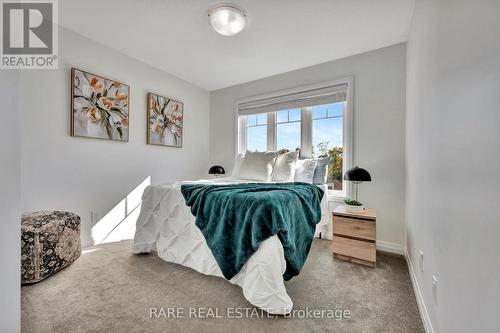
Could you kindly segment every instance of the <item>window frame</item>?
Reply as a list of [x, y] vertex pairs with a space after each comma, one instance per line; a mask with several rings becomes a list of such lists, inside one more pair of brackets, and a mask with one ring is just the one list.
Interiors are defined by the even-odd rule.
[[239, 140], [243, 139], [243, 144], [245, 148], [244, 150], [239, 150], [238, 150], [237, 154], [238, 154], [242, 151], [246, 151], [247, 145], [247, 128], [250, 127], [266, 126], [267, 131], [267, 135], [266, 139], [267, 143], [266, 150], [269, 151], [269, 132], [268, 128], [269, 120], [269, 114], [268, 117], [266, 124], [258, 124], [258, 120], [256, 120], [256, 125], [251, 125], [249, 126], [247, 122], [248, 116], [242, 116], [239, 118], [245, 118], [240, 120], [241, 125], [240, 123], [239, 133], [240, 137], [241, 135], [245, 136]]
[[[343, 130], [343, 173], [352, 167], [353, 163], [353, 149], [354, 141], [353, 118], [353, 77], [349, 76], [341, 79], [279, 91], [267, 94], [240, 99], [236, 101], [235, 125], [236, 129], [236, 133], [235, 156], [241, 153], [245, 153], [247, 144], [247, 129], [246, 115], [239, 116], [238, 109], [238, 104], [250, 102], [257, 100], [295, 94], [315, 89], [320, 89], [329, 86], [347, 84], [346, 101], [344, 105]], [[312, 107], [301, 108], [301, 156], [312, 157], [312, 129], [313, 125], [312, 112]], [[276, 150], [277, 143], [276, 132], [276, 112], [267, 112], [267, 150], [272, 151]], [[343, 191], [333, 190], [328, 190], [328, 195], [329, 201], [343, 201], [344, 198], [351, 196], [352, 190], [352, 184], [344, 183]]]

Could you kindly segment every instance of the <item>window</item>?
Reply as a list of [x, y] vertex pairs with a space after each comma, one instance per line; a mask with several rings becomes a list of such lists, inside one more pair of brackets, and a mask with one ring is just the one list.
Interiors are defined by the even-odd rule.
[[292, 150], [300, 148], [301, 156], [318, 158], [326, 155], [330, 157], [327, 178], [327, 183], [330, 195], [337, 196], [346, 196], [349, 189], [343, 184], [342, 177], [345, 172], [351, 165], [352, 129], [352, 119], [349, 100], [352, 98], [348, 88], [352, 85], [352, 79], [348, 78], [341, 81], [332, 82], [279, 92], [255, 98], [238, 101], [239, 123], [239, 137], [238, 151], [243, 154], [246, 150], [257, 150], [261, 151], [287, 149]]
[[343, 142], [344, 134], [343, 126], [345, 102], [316, 106], [312, 107], [312, 156], [317, 157], [327, 155], [330, 157], [328, 169], [327, 181], [330, 189], [341, 191], [343, 190], [342, 182], [343, 170], [343, 161], [342, 157], [343, 151]]
[[267, 151], [267, 114], [258, 114], [256, 115], [250, 115], [246, 117], [247, 129], [246, 131], [247, 135], [246, 143], [247, 141], [247, 150], [258, 151]]
[[276, 150], [287, 149], [293, 151], [301, 147], [301, 109], [292, 109], [290, 110], [280, 111], [276, 112]]

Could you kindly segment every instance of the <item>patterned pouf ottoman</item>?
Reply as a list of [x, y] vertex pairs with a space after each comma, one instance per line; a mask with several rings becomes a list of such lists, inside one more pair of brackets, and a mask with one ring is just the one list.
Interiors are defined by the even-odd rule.
[[38, 212], [31, 214], [22, 216], [21, 251], [21, 283], [33, 283], [38, 282], [48, 277], [67, 266], [80, 257], [81, 252], [80, 235], [80, 217], [70, 212], [56, 211]]

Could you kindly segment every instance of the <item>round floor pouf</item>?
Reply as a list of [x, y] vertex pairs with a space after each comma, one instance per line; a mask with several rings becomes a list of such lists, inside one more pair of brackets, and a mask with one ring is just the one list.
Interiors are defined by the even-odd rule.
[[43, 211], [22, 216], [21, 235], [21, 280], [22, 284], [38, 282], [54, 274], [70, 264], [80, 257], [81, 252], [80, 233], [80, 217], [70, 212], [56, 211]]

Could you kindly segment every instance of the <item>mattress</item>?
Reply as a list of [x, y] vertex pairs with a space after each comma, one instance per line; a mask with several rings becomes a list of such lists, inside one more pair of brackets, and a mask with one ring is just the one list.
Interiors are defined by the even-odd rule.
[[[224, 277], [201, 232], [195, 224], [195, 218], [186, 205], [180, 190], [181, 184], [192, 183], [212, 183], [225, 184], [249, 182], [231, 178], [216, 178], [216, 179], [185, 182], [177, 182], [173, 184], [148, 186], [144, 191], [142, 207], [137, 223], [132, 249], [133, 253], [148, 253], [155, 250], [159, 257], [166, 261], [189, 267], [203, 274]], [[286, 291], [282, 275], [287, 268], [282, 245], [277, 236], [273, 236], [261, 243], [258, 249], [245, 264], [239, 273], [228, 281], [241, 287], [245, 298], [253, 305], [272, 314], [289, 314], [293, 307], [293, 303]], [[318, 226], [330, 223], [326, 194], [321, 202], [322, 214], [322, 220]]]

